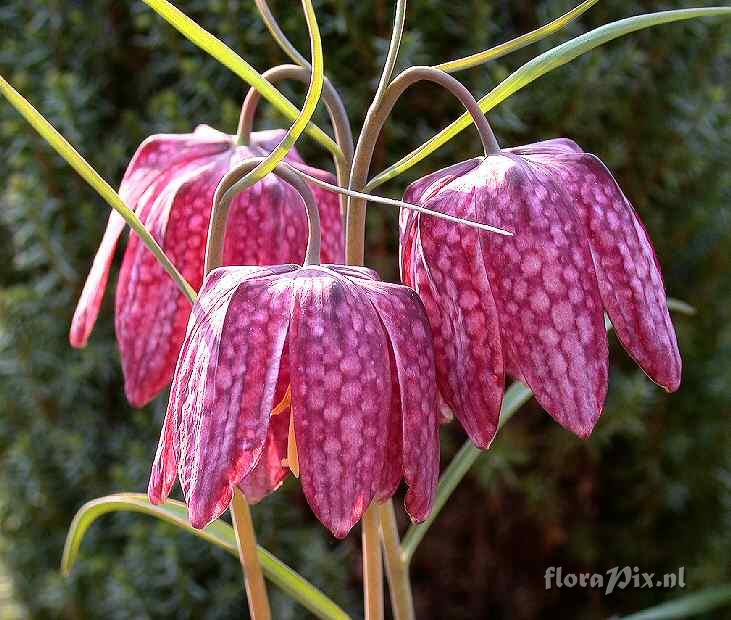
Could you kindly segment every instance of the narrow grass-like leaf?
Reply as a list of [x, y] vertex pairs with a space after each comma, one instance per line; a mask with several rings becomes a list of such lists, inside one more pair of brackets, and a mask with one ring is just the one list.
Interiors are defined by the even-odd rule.
[[715, 610], [721, 607], [731, 605], [731, 584], [709, 588], [676, 599], [621, 618], [621, 620], [669, 620], [687, 618]]
[[[298, 118], [299, 110], [246, 61], [238, 54], [219, 39], [199, 25], [167, 0], [144, 0], [144, 2], [193, 43], [205, 51], [253, 87], [278, 110], [288, 118], [294, 120]], [[324, 132], [313, 123], [306, 122], [306, 131], [312, 138], [337, 157], [343, 157], [342, 152], [336, 143]]]
[[436, 65], [435, 67], [446, 72], [451, 73], [470, 68], [501, 57], [539, 41], [546, 37], [559, 31], [575, 20], [600, 0], [586, 0], [560, 17], [530, 32], [524, 34], [502, 44], [495, 46], [484, 51], [461, 58]]
[[[487, 112], [516, 92], [552, 70], [570, 62], [579, 56], [609, 41], [639, 30], [662, 24], [702, 17], [721, 16], [731, 16], [731, 7], [710, 7], [704, 8], [674, 10], [636, 16], [610, 23], [568, 41], [538, 56], [522, 66], [499, 84], [479, 101], [482, 111]], [[416, 149], [372, 179], [363, 190], [368, 193], [385, 182], [398, 176], [435, 151], [457, 135], [472, 123], [470, 115], [465, 113], [447, 127]]]
[[[63, 574], [68, 575], [78, 559], [80, 546], [89, 527], [100, 517], [111, 512], [136, 512], [149, 515], [176, 526], [225, 550], [238, 559], [238, 553], [234, 532], [231, 526], [220, 520], [215, 521], [203, 530], [197, 530], [190, 525], [185, 504], [171, 499], [159, 506], [151, 504], [146, 495], [135, 493], [121, 493], [95, 499], [82, 506], [75, 516], [68, 531], [61, 566]], [[273, 583], [319, 618], [327, 620], [345, 620], [350, 617], [329, 598], [295, 571], [287, 566], [264, 548], [258, 545], [257, 550], [264, 574]]]
[[134, 230], [192, 303], [196, 297], [195, 291], [178, 271], [159, 245], [134, 212], [123, 201], [119, 195], [60, 133], [16, 90], [0, 75], [0, 91], [16, 109], [28, 122], [79, 175], [115, 210], [119, 213], [133, 231]]
[[[411, 526], [402, 540], [402, 552], [405, 562], [410, 562], [419, 544], [458, 485], [478, 458], [487, 452], [478, 448], [468, 439], [446, 468], [439, 481], [434, 506], [430, 515], [424, 522]], [[506, 391], [503, 399], [498, 429], [502, 429], [505, 424], [533, 395], [532, 391], [525, 385], [516, 381]], [[692, 315], [696, 312], [692, 306], [680, 300], [668, 298], [668, 307], [673, 311], [681, 314]], [[613, 328], [610, 321], [605, 318], [605, 325], [608, 331]]]
[[251, 186], [273, 171], [285, 157], [308, 124], [310, 119], [314, 113], [320, 98], [324, 81], [324, 59], [320, 34], [315, 12], [311, 0], [302, 0], [302, 5], [304, 10], [311, 44], [312, 66], [310, 83], [302, 110], [278, 146], [259, 164], [242, 178], [238, 180], [229, 187], [226, 194], [232, 194]]

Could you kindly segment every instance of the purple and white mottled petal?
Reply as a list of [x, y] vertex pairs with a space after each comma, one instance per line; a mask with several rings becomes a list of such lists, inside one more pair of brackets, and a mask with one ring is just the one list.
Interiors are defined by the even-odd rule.
[[406, 287], [380, 282], [363, 285], [386, 330], [393, 353], [392, 362], [396, 365], [397, 381], [393, 391], [398, 390], [401, 409], [403, 449], [403, 476], [409, 488], [405, 502], [406, 510], [414, 521], [421, 521], [427, 517], [433, 505], [439, 471], [439, 448], [437, 398], [434, 352], [430, 325], [423, 304], [414, 290]]
[[542, 406], [561, 424], [581, 437], [589, 435], [602, 411], [607, 389], [608, 353], [601, 298], [592, 262], [591, 253], [581, 225], [574, 216], [569, 199], [561, 183], [549, 169], [514, 155], [488, 157], [480, 167], [461, 180], [479, 189], [482, 213], [481, 221], [513, 231], [515, 236], [481, 235], [480, 240], [487, 273], [499, 312], [505, 349]]
[[[415, 249], [414, 277], [417, 290], [424, 301], [434, 335], [439, 391], [477, 446], [487, 448], [496, 434], [504, 388], [504, 357], [501, 341], [500, 321], [485, 267], [486, 261], [480, 243], [480, 232], [420, 213]], [[423, 204], [430, 208], [477, 221], [484, 221], [477, 189], [461, 181], [471, 178], [469, 172], [442, 188]]]
[[271, 417], [264, 447], [258, 462], [251, 472], [240, 481], [238, 485], [249, 502], [253, 504], [260, 501], [280, 487], [289, 474], [290, 470], [286, 463], [290, 417], [290, 411], [288, 410]]
[[582, 148], [574, 141], [568, 138], [556, 138], [505, 149], [505, 152], [517, 155], [550, 154], [560, 154], [583, 153]]
[[[219, 154], [229, 148], [230, 144], [224, 141], [203, 141], [190, 134], [180, 136], [161, 135], [149, 138], [138, 149], [127, 169], [120, 187], [120, 195], [129, 208], [137, 212], [144, 221], [165, 185], [176, 175], [184, 175], [199, 166], [202, 159]], [[117, 243], [126, 225], [122, 217], [116, 211], [112, 211], [101, 243], [84, 286], [72, 320], [69, 339], [72, 346], [80, 348], [86, 345], [99, 313]]]
[[[203, 527], [219, 516], [229, 506], [233, 486], [249, 474], [259, 460], [266, 438], [278, 381], [280, 364], [293, 304], [291, 280], [280, 275], [241, 278], [235, 269], [225, 270], [220, 281], [210, 280], [201, 292], [201, 297], [210, 295], [215, 299], [219, 289], [224, 290], [224, 300], [204, 317], [196, 317], [196, 329], [192, 330], [186, 358], [181, 358], [178, 371], [182, 374], [188, 364], [194, 369], [181, 406], [179, 476], [188, 507], [191, 524], [195, 527]], [[231, 274], [240, 282], [226, 304], [226, 274]]]
[[[227, 223], [227, 230], [224, 245], [224, 263], [229, 265], [301, 263], [305, 255], [308, 227], [305, 208], [301, 198], [293, 188], [274, 175], [267, 175], [264, 179], [236, 196], [231, 205]], [[252, 156], [252, 150], [239, 146], [229, 167], [233, 167]]]
[[[125, 391], [130, 402], [135, 406], [142, 406], [154, 398], [170, 381], [185, 333], [190, 307], [189, 302], [136, 234], [131, 233], [118, 280], [115, 315], [115, 325], [125, 380]], [[196, 291], [201, 285], [210, 206], [216, 186], [228, 167], [228, 154], [224, 154], [168, 185], [158, 199], [160, 204], [145, 224], [180, 272]]]
[[[343, 217], [341, 213], [339, 196], [335, 193], [312, 183], [307, 184], [312, 191], [318, 205], [321, 224], [322, 238], [321, 258], [323, 263], [339, 264], [344, 262], [345, 255], [343, 221]], [[294, 167], [312, 176], [331, 184], [337, 185], [337, 179], [329, 172], [301, 164], [294, 164]]]
[[199, 296], [188, 325], [186, 338], [181, 350], [173, 384], [171, 388], [164, 424], [153, 465], [148, 488], [148, 495], [152, 503], [159, 504], [167, 499], [177, 477], [180, 454], [180, 442], [179, 433], [182, 414], [182, 404], [187, 396], [188, 391], [193, 390], [195, 386], [190, 383], [195, 372], [201, 373], [189, 361], [194, 352], [190, 350], [191, 342], [194, 347], [201, 338], [199, 321], [205, 322], [206, 317], [222, 306], [227, 306], [239, 283], [239, 279], [220, 269], [212, 272], [207, 279], [209, 289], [215, 290], [215, 295]]
[[384, 501], [392, 497], [396, 492], [403, 476], [403, 431], [402, 410], [396, 361], [391, 347], [389, 354], [389, 363], [391, 375], [391, 402], [388, 414], [388, 429], [385, 443], [386, 449], [383, 467], [377, 486], [376, 497], [377, 501]]
[[392, 392], [386, 335], [376, 312], [358, 286], [344, 277], [322, 267], [301, 269], [295, 280], [296, 302], [288, 340], [292, 383], [292, 405], [302, 487], [309, 504], [321, 522], [339, 538], [344, 537], [360, 518], [376, 494], [383, 468]]
[[651, 379], [669, 391], [675, 391], [680, 385], [682, 364], [675, 334], [667, 306], [667, 300], [659, 264], [653, 246], [645, 229], [632, 206], [624, 195], [613, 177], [600, 160], [592, 155], [585, 154], [565, 159], [565, 164], [556, 168], [573, 200], [573, 206], [584, 224], [589, 241], [604, 306], [623, 346]]
[[[287, 460], [291, 405], [271, 416], [265, 444], [259, 461], [249, 474], [239, 482], [239, 487], [250, 503], [256, 503], [279, 488], [291, 471]], [[288, 348], [286, 343], [280, 359], [279, 374], [273, 402], [275, 410], [280, 406], [285, 398], [290, 387]]]

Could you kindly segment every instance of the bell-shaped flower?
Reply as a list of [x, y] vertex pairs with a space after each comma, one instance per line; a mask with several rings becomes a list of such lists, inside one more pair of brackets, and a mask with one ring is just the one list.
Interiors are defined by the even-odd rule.
[[608, 379], [608, 347], [603, 315], [606, 311], [624, 348], [652, 380], [669, 391], [677, 390], [681, 376], [681, 361], [668, 309], [660, 268], [647, 232], [634, 209], [602, 162], [565, 138], [500, 151], [496, 154], [463, 162], [414, 182], [407, 190], [404, 201], [509, 230], [514, 236], [486, 235], [470, 229], [458, 229], [432, 217], [411, 212], [401, 212], [401, 265], [403, 282], [415, 288], [425, 304], [434, 335], [439, 393], [479, 447], [488, 447], [496, 432], [506, 373], [527, 383], [541, 405], [561, 424], [583, 438], [591, 433], [604, 406]]
[[150, 481], [149, 494], [152, 503], [163, 502], [179, 476], [192, 524], [200, 529], [217, 517], [230, 505], [233, 486], [238, 484], [252, 502], [278, 486], [290, 469], [298, 473], [306, 499], [319, 520], [340, 538], [346, 535], [372, 501], [393, 496], [403, 476], [409, 488], [404, 505], [414, 521], [424, 519], [431, 510], [438, 476], [439, 455], [435, 373], [431, 334], [425, 310], [415, 291], [404, 286], [381, 282], [373, 271], [361, 267], [280, 265], [273, 267], [222, 267], [209, 273], [193, 309], [173, 381], [165, 422]]
[[[136, 213], [193, 288], [198, 291], [202, 283], [204, 258], [213, 195], [219, 182], [226, 172], [242, 160], [268, 154], [284, 136], [284, 130], [253, 132], [248, 146], [237, 146], [234, 137], [201, 125], [191, 134], [151, 136], [140, 145], [126, 171], [120, 187], [120, 196]], [[125, 392], [131, 404], [141, 406], [152, 400], [171, 380], [190, 312], [190, 304], [137, 236], [132, 232], [125, 252], [117, 284], [115, 326], [125, 380]], [[271, 175], [238, 197], [232, 206], [230, 234], [226, 238], [224, 264], [268, 265], [302, 261], [307, 241], [307, 223], [301, 197], [277, 177]], [[113, 212], [77, 306], [70, 329], [70, 343], [77, 348], [85, 346], [97, 318], [117, 243], [125, 225], [121, 217]], [[323, 219], [323, 255], [326, 261], [342, 261], [344, 246], [339, 201], [335, 194], [313, 186]], [[331, 174], [305, 166], [294, 148], [288, 155], [288, 161], [312, 175], [330, 181], [334, 178]]]

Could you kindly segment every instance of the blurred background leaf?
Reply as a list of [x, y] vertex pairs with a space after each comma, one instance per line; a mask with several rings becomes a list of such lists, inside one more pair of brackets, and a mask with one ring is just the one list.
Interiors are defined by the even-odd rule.
[[[607, 618], [667, 601], [682, 591], [626, 589], [608, 597], [588, 589], [545, 590], [543, 576], [547, 566], [563, 566], [566, 572], [602, 572], [619, 564], [664, 574], [685, 565], [688, 592], [731, 581], [731, 527], [731, 278], [731, 115], [731, 21], [702, 20], [647, 30], [592, 52], [521, 91], [489, 115], [501, 143], [508, 146], [560, 135], [570, 136], [605, 160], [637, 207], [655, 240], [669, 292], [698, 308], [696, 317], [675, 317], [686, 369], [680, 392], [668, 396], [651, 384], [613, 341], [611, 387], [606, 413], [590, 441], [579, 441], [557, 427], [533, 402], [517, 414], [451, 499], [416, 554], [412, 565], [418, 618]], [[0, 573], [10, 577], [14, 607], [34, 619], [240, 618], [245, 613], [237, 560], [168, 526], [120, 513], [89, 532], [84, 557], [67, 580], [58, 571], [65, 534], [74, 512], [88, 499], [121, 490], [144, 491], [161, 424], [165, 397], [143, 411], [132, 411], [123, 400], [110, 294], [88, 349], [73, 351], [67, 341], [68, 323], [109, 212], [106, 206], [29, 128], [10, 106], [0, 104], [0, 425]], [[110, 180], [118, 181], [136, 146], [151, 132], [189, 131], [202, 121], [233, 133], [245, 90], [240, 80], [184, 39], [141, 2], [6, 0], [0, 7], [0, 70]], [[574, 6], [569, 0], [466, 1], [423, 0], [411, 3], [398, 65], [431, 64], [484, 49], [543, 24]], [[335, 542], [313, 519], [296, 484], [290, 484], [254, 509], [261, 542], [354, 614], [360, 613], [358, 536]], [[316, 2], [326, 53], [326, 72], [345, 95], [355, 128], [359, 128], [386, 52], [393, 4], [384, 0]], [[255, 14], [254, 3], [240, 0], [181, 0], [177, 5], [261, 70], [286, 60]], [[424, 141], [460, 112], [451, 98], [428, 85], [409, 90], [386, 129], [373, 162], [373, 174]], [[602, 1], [560, 35], [458, 76], [480, 96], [522, 63], [568, 37], [630, 14], [684, 7], [683, 1]], [[390, 279], [396, 279], [396, 213], [377, 208], [369, 212], [367, 262]], [[399, 198], [405, 184], [423, 173], [479, 153], [478, 137], [469, 130], [434, 156], [378, 191]], [[296, 3], [271, 3], [286, 32], [301, 51], [309, 49], [304, 20]], [[302, 609], [278, 594], [273, 601], [275, 618], [302, 618]], [[331, 168], [328, 154], [305, 137], [299, 148], [314, 164]], [[443, 430], [445, 464], [461, 444], [464, 434], [454, 425]], [[262, 128], [286, 124], [268, 105], [262, 104], [257, 123]], [[303, 85], [281, 86], [289, 98], [302, 105]], [[320, 110], [315, 121], [326, 128], [327, 116]]]

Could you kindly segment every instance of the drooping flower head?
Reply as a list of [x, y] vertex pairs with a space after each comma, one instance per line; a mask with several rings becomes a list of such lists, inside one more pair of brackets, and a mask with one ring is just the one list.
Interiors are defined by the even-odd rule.
[[[202, 283], [204, 256], [213, 195], [221, 178], [241, 160], [269, 153], [282, 139], [284, 130], [253, 132], [248, 146], [236, 146], [234, 137], [201, 125], [193, 134], [151, 136], [140, 145], [125, 173], [120, 189], [121, 198], [136, 213], [193, 288], [198, 291]], [[115, 309], [115, 325], [128, 399], [135, 406], [145, 405], [170, 383], [190, 312], [190, 304], [135, 233], [131, 233], [118, 279]], [[231, 227], [224, 248], [224, 265], [267, 265], [302, 261], [307, 241], [307, 222], [301, 197], [277, 176], [270, 175], [246, 192], [239, 194], [231, 209]], [[113, 212], [82, 293], [71, 326], [70, 343], [77, 347], [85, 346], [98, 315], [117, 243], [125, 225], [121, 216]], [[333, 193], [313, 186], [323, 221], [323, 256], [327, 261], [341, 262], [344, 250], [341, 218], [338, 197]], [[312, 175], [330, 181], [334, 178], [329, 173], [306, 166], [293, 148], [288, 155], [288, 161]]]
[[500, 151], [486, 158], [477, 158], [440, 171], [411, 184], [403, 200], [513, 231], [513, 237], [481, 234], [470, 229], [457, 230], [432, 217], [402, 211], [401, 226], [401, 265], [403, 282], [419, 291], [433, 328], [439, 392], [478, 446], [488, 447], [496, 432], [506, 373], [528, 384], [540, 404], [561, 424], [583, 438], [590, 434], [601, 413], [607, 392], [608, 348], [603, 316], [606, 311], [623, 346], [653, 381], [672, 392], [680, 385], [681, 363], [657, 258], [646, 231], [633, 208], [601, 161], [565, 138]]
[[220, 230], [226, 229], [227, 191], [240, 170], [251, 170], [259, 161], [250, 159], [223, 179], [216, 195], [208, 258], [209, 272], [193, 309], [173, 379], [166, 418], [147, 491], [152, 502], [163, 502], [179, 477], [193, 526], [201, 528], [216, 518], [229, 506], [236, 485], [254, 502], [278, 487], [290, 470], [300, 477], [304, 494], [317, 517], [338, 537], [345, 536], [373, 500], [392, 497], [403, 477], [408, 485], [405, 507], [414, 520], [425, 519], [432, 507], [439, 467], [438, 427], [433, 344], [424, 306], [413, 288], [381, 282], [375, 272], [362, 267], [319, 264], [319, 228], [316, 202], [306, 185], [282, 164], [275, 171], [294, 184], [304, 197], [311, 226], [304, 267], [290, 264], [267, 267], [215, 267], [221, 259]]

